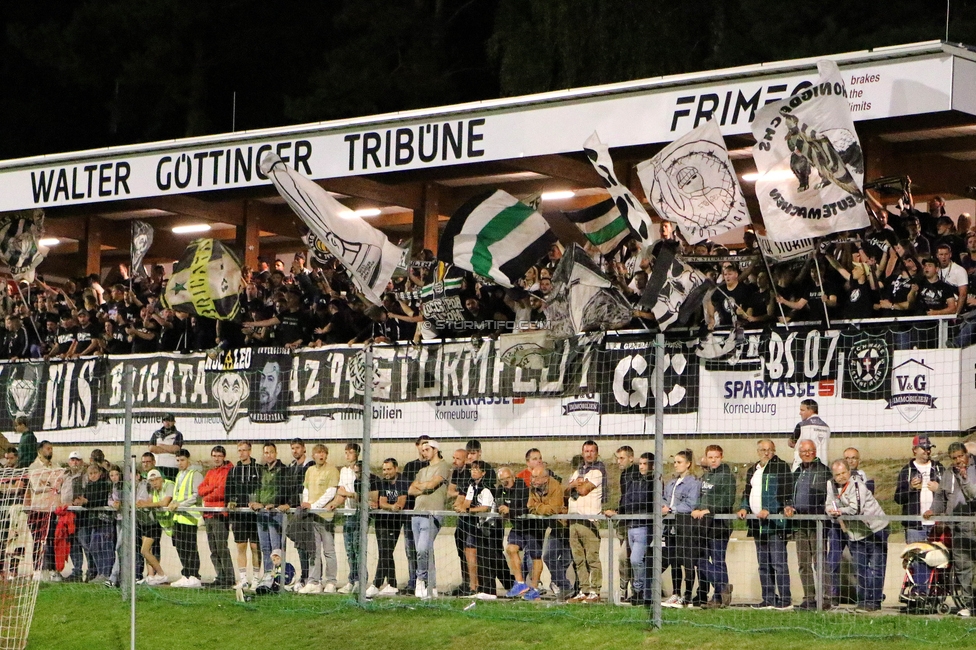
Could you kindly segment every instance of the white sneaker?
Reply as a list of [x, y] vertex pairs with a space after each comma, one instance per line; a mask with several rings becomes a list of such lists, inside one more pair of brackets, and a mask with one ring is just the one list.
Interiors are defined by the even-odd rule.
[[399, 594], [399, 589], [390, 585], [388, 585], [380, 590], [379, 591], [379, 596], [395, 596]]
[[365, 593], [365, 598], [374, 598], [380, 594], [380, 590], [374, 585], [370, 585], [367, 589]]
[[38, 570], [34, 572], [33, 576], [33, 580], [39, 582], [43, 581], [44, 575], [43, 577], [43, 572]]
[[323, 592], [327, 594], [335, 594], [337, 591], [335, 584], [329, 581], [324, 587]]
[[170, 587], [182, 588], [187, 586], [188, 578], [182, 577], [175, 582], [171, 583]]
[[438, 592], [436, 588], [430, 588], [428, 591], [428, 599], [437, 599], [438, 597]]
[[317, 582], [309, 582], [296, 593], [303, 594], [319, 594], [323, 593], [323, 587], [321, 583]]
[[61, 582], [63, 579], [63, 577], [58, 571], [52, 570], [49, 577], [49, 581], [53, 583]]
[[349, 594], [358, 591], [358, 581], [352, 583], [348, 583], [344, 586], [342, 588], [338, 589], [338, 593], [343, 594]]
[[421, 580], [416, 581], [416, 586], [414, 596], [423, 599], [427, 598], [427, 587], [425, 581]]
[[474, 595], [474, 599], [483, 600], [497, 600], [497, 595], [485, 592], [479, 592]]
[[243, 590], [246, 590], [250, 588], [250, 584], [246, 576], [242, 576], [236, 586], [237, 587]]
[[169, 581], [168, 577], [164, 575], [154, 575], [146, 578], [146, 584], [152, 586], [158, 586], [163, 585], [168, 583]]
[[679, 595], [673, 595], [666, 600], [662, 602], [662, 607], [669, 608], [682, 608], [684, 604], [683, 600]]
[[190, 576], [192, 577], [186, 578], [186, 583], [183, 588], [197, 589], [202, 588], [202, 583], [200, 579], [196, 577]]
[[971, 617], [971, 610], [968, 608], [961, 608], [957, 613], [958, 616], [966, 618]]

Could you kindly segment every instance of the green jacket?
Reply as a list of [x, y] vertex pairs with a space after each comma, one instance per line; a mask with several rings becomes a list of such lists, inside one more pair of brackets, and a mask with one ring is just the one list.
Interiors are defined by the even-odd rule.
[[286, 466], [277, 458], [272, 466], [264, 465], [259, 465], [260, 471], [260, 484], [255, 495], [255, 500], [263, 505], [278, 505], [277, 501], [279, 486], [279, 475]]
[[[701, 479], [701, 491], [697, 508], [709, 510], [711, 514], [732, 514], [736, 501], [736, 487], [735, 478], [728, 464], [724, 463], [714, 470], [707, 470]], [[703, 522], [705, 535], [712, 538], [727, 537], [731, 528], [731, 522], [727, 520], [716, 520], [709, 517]]]

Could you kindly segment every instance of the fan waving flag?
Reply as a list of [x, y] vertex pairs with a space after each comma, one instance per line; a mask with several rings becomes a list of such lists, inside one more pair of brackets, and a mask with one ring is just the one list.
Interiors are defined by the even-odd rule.
[[694, 244], [749, 223], [748, 210], [716, 119], [706, 122], [666, 147], [654, 157], [639, 164], [637, 172], [651, 205], [664, 219], [676, 222], [687, 241]]
[[143, 265], [143, 261], [146, 254], [153, 244], [154, 231], [152, 227], [144, 222], [136, 220], [132, 222], [131, 229], [132, 242], [130, 248], [132, 277], [137, 278], [145, 275], [145, 271]]
[[594, 205], [580, 210], [563, 213], [571, 222], [575, 223], [592, 246], [605, 256], [611, 255], [620, 248], [631, 232], [627, 220], [621, 213], [613, 199], [607, 199]]
[[358, 216], [343, 216], [348, 210], [319, 185], [288, 167], [275, 153], [267, 152], [261, 160], [261, 171], [271, 178], [277, 190], [310, 230], [344, 266], [356, 286], [367, 300], [378, 305], [382, 303], [381, 295], [407, 252], [392, 244], [383, 233]]
[[661, 331], [674, 324], [686, 324], [700, 306], [707, 291], [713, 284], [704, 275], [683, 262], [677, 256], [677, 245], [671, 242], [665, 242], [661, 246], [639, 303], [641, 310], [653, 312]]
[[443, 232], [438, 249], [438, 259], [491, 279], [504, 287], [512, 287], [523, 277], [527, 270], [547, 254], [550, 248], [557, 240], [542, 215], [505, 192], [499, 190], [472, 198], [452, 215]]
[[560, 260], [552, 276], [553, 289], [549, 295], [545, 309], [546, 319], [551, 328], [549, 334], [555, 338], [565, 338], [585, 332], [622, 328], [632, 319], [633, 308], [623, 295], [601, 271], [580, 246], [573, 244], [566, 251]]
[[10, 212], [0, 215], [0, 261], [6, 264], [14, 278], [19, 281], [33, 282], [36, 268], [44, 259], [50, 249], [39, 244], [43, 231], [44, 211], [39, 209], [31, 209]]
[[162, 298], [163, 306], [218, 320], [233, 320], [239, 311], [239, 294], [243, 287], [240, 262], [232, 251], [219, 242], [208, 238], [194, 240], [187, 248], [182, 257], [173, 267], [173, 274], [167, 283]]
[[656, 240], [653, 234], [651, 218], [637, 199], [627, 187], [619, 182], [614, 171], [612, 159], [610, 155], [608, 145], [600, 141], [599, 135], [595, 132], [584, 142], [584, 151], [615, 203], [619, 211], [626, 221], [634, 234], [645, 247], [653, 244]]
[[752, 150], [759, 174], [756, 190], [768, 237], [777, 242], [824, 236], [836, 232], [862, 228], [869, 225], [863, 194], [864, 158], [854, 126], [843, 78], [834, 62], [827, 60], [818, 63], [820, 77], [814, 84], [803, 88], [789, 98], [768, 104], [757, 112], [751, 129], [757, 141]]

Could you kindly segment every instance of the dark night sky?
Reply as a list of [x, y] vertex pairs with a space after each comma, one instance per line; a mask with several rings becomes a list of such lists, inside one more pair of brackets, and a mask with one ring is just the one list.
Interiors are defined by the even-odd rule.
[[[335, 0], [328, 2], [233, 0], [93, 0], [83, 3], [55, 0], [44, 3], [3, 3], [0, 69], [4, 91], [0, 97], [0, 159], [231, 131], [233, 94], [237, 91], [237, 130], [302, 123], [738, 65], [942, 38], [945, 32], [945, 4], [905, 0], [853, 3], [848, 0], [821, 0], [817, 3], [771, 2], [764, 0], [699, 0], [695, 2], [560, 0]], [[954, 0], [950, 17], [950, 41], [976, 44], [976, 0]]]

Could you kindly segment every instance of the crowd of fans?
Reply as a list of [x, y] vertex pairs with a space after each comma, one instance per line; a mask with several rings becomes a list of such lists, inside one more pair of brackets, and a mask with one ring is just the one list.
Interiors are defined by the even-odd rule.
[[[148, 275], [130, 278], [124, 265], [115, 271], [105, 289], [95, 274], [53, 287], [40, 278], [32, 284], [8, 282], [0, 299], [4, 327], [0, 333], [0, 359], [65, 358], [106, 353], [180, 352], [271, 345], [292, 348], [371, 342], [418, 342], [423, 339], [486, 336], [545, 326], [547, 302], [552, 299], [553, 275], [563, 251], [557, 243], [513, 288], [506, 289], [472, 273], [450, 268], [448, 275], [460, 284], [446, 293], [431, 292], [422, 297], [420, 289], [431, 284], [438, 270], [433, 252], [425, 250], [406, 272], [391, 280], [380, 305], [371, 305], [360, 295], [337, 259], [313, 268], [299, 252], [287, 270], [282, 259], [260, 260], [257, 269], [245, 268], [238, 318], [218, 321], [161, 306], [160, 297], [167, 283], [162, 266], [154, 266]], [[932, 198], [926, 211], [917, 210], [909, 190], [890, 211], [867, 194], [872, 225], [863, 231], [840, 233], [820, 241], [816, 253], [790, 263], [773, 264], [763, 259], [752, 230], [745, 233], [743, 246], [733, 250], [706, 242], [688, 246], [670, 222], [662, 224], [663, 239], [676, 241], [691, 265], [715, 282], [691, 324], [693, 328], [759, 327], [776, 322], [902, 317], [920, 315], [960, 316], [976, 305], [976, 295], [970, 287], [976, 277], [976, 232], [969, 214], [949, 218], [942, 197]], [[653, 315], [638, 305], [653, 268], [655, 248], [645, 250], [632, 238], [613, 257], [594, 257], [635, 310], [630, 329], [656, 328]], [[976, 337], [976, 324], [960, 318], [957, 343], [968, 346]], [[440, 301], [436, 309], [424, 309], [430, 301]]]
[[[237, 443], [237, 464], [229, 461], [224, 446], [213, 446], [208, 464], [192, 460], [172, 415], [167, 415], [144, 453], [136, 493], [140, 547], [136, 574], [140, 584], [186, 588], [212, 587], [269, 593], [285, 589], [299, 594], [352, 593], [368, 580], [367, 598], [402, 595], [437, 599], [437, 565], [446, 562], [442, 552], [435, 562], [434, 539], [448, 516], [455, 517], [454, 543], [461, 581], [446, 596], [493, 600], [502, 596], [533, 601], [545, 597], [573, 603], [595, 603], [605, 599], [600, 520], [617, 518], [620, 602], [646, 606], [662, 594], [652, 591], [651, 566], [654, 456], [622, 445], [614, 452], [620, 490], [613, 490], [597, 442], [585, 441], [566, 481], [547, 466], [538, 447], [525, 452], [525, 467], [493, 466], [483, 459], [481, 442], [472, 439], [447, 457], [439, 442], [423, 434], [416, 441], [417, 457], [402, 463], [393, 457], [382, 460], [379, 475], [370, 474], [369, 514], [376, 540], [371, 577], [360, 574], [359, 498], [363, 468], [357, 443], [345, 444], [341, 462], [331, 462], [328, 446], [292, 439], [288, 464], [278, 457], [278, 445], [266, 441], [257, 460], [248, 441]], [[830, 433], [813, 400], [804, 400], [789, 446], [794, 448], [792, 464], [779, 458], [773, 440], [759, 440], [756, 463], [749, 465], [741, 488], [719, 445], [707, 445], [701, 458], [689, 449], [674, 454], [663, 482], [663, 568], [670, 572], [672, 591], [662, 606], [719, 609], [732, 604], [733, 587], [725, 557], [735, 518], [748, 519], [748, 535], [754, 539], [762, 598], [753, 608], [826, 610], [845, 603], [841, 570], [843, 549], [850, 549], [858, 610], [877, 611], [882, 605], [890, 526], [856, 448], [845, 449], [842, 457], [825, 465]], [[29, 521], [39, 580], [118, 583], [121, 471], [95, 449], [86, 464], [77, 452], [70, 453], [67, 469], [53, 466], [51, 445], [22, 434], [20, 449], [8, 448], [4, 459], [7, 467], [23, 466], [33, 452], [27, 506], [59, 508], [51, 518], [31, 510]], [[951, 538], [955, 585], [939, 594], [953, 594], [958, 615], [969, 616], [973, 605], [973, 563], [976, 540], [969, 522], [937, 526], [932, 515], [969, 515], [976, 504], [976, 458], [962, 442], [949, 445], [947, 467], [933, 458], [933, 443], [920, 434], [912, 442], [912, 458], [899, 472], [894, 499], [911, 519], [903, 524], [908, 545]], [[898, 599], [910, 609], [935, 593], [929, 573], [913, 575]], [[164, 574], [159, 540], [170, 534], [179, 559], [180, 578]], [[216, 578], [203, 584], [197, 529], [204, 527]], [[803, 596], [798, 605], [792, 595], [787, 542], [794, 540]], [[336, 517], [341, 515], [348, 574], [339, 580]], [[25, 551], [6, 545], [5, 570], [14, 572]], [[298, 569], [283, 563], [285, 542], [293, 543], [299, 559]], [[402, 534], [404, 557], [394, 557]], [[542, 581], [544, 567], [551, 575], [547, 586]]]

